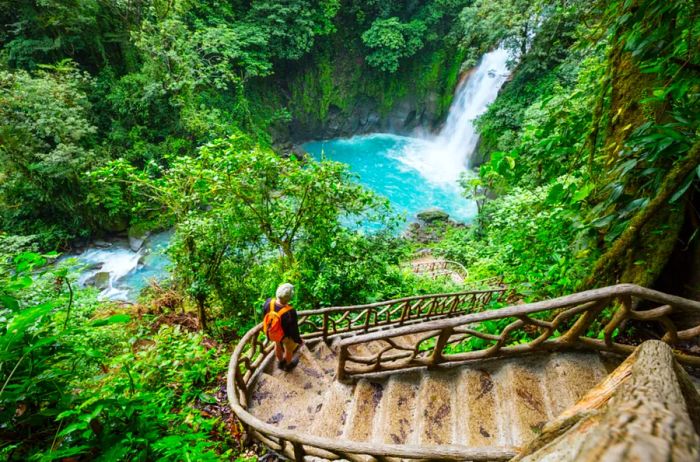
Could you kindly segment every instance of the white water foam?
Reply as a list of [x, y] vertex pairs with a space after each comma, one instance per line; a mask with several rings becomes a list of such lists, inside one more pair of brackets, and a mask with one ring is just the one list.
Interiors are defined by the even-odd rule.
[[500, 48], [484, 55], [477, 67], [468, 78], [459, 86], [444, 126], [438, 135], [424, 143], [417, 144], [393, 153], [395, 158], [407, 166], [416, 170], [431, 183], [456, 186], [462, 172], [468, 169], [479, 138], [474, 125], [475, 119], [484, 113], [488, 107], [496, 98], [501, 87], [510, 75], [507, 66], [509, 55], [505, 49]]
[[97, 272], [104, 272], [109, 273], [109, 279], [108, 286], [103, 289], [99, 295], [99, 299], [124, 300], [128, 300], [128, 289], [120, 287], [118, 287], [118, 281], [137, 269], [140, 260], [142, 256], [141, 252], [134, 252], [127, 248], [112, 248], [108, 249], [91, 249], [87, 250], [78, 256], [78, 259], [94, 267], [93, 271], [88, 271], [82, 274], [79, 280], [80, 285], [84, 285], [89, 278], [94, 276]]

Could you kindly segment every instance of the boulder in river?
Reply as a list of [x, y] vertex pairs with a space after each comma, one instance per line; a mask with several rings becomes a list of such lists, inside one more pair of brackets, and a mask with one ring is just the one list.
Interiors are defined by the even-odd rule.
[[449, 218], [449, 214], [437, 208], [432, 208], [421, 211], [417, 214], [417, 218], [426, 223], [432, 223], [438, 221], [447, 221]]
[[99, 271], [85, 281], [86, 286], [93, 286], [100, 290], [103, 290], [109, 287], [110, 279], [110, 273], [105, 271]]
[[150, 232], [141, 226], [133, 226], [129, 228], [128, 233], [129, 246], [132, 251], [136, 252], [140, 250], [143, 245], [145, 240], [150, 236]]

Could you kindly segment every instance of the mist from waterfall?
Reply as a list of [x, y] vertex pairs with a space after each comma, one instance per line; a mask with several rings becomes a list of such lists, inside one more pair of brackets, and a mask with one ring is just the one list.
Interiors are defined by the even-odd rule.
[[445, 124], [439, 134], [425, 143], [418, 144], [395, 154], [397, 160], [416, 170], [429, 181], [436, 184], [447, 184], [456, 185], [461, 173], [471, 167], [471, 160], [477, 145], [479, 136], [474, 125], [475, 119], [486, 111], [488, 107], [496, 98], [500, 89], [509, 76], [507, 65], [509, 55], [505, 49], [499, 48], [484, 55], [469, 77], [458, 87]]

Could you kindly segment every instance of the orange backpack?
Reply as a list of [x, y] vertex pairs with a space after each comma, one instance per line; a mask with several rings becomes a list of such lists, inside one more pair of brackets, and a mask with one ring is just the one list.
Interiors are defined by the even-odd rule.
[[284, 333], [281, 321], [281, 317], [293, 308], [289, 305], [282, 307], [279, 311], [275, 311], [275, 303], [276, 301], [273, 297], [270, 302], [268, 313], [264, 316], [263, 323], [263, 331], [267, 336], [270, 341], [279, 342], [283, 339]]

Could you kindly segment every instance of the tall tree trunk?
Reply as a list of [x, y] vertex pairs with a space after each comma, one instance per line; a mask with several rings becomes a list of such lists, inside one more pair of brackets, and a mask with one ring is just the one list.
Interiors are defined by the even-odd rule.
[[200, 329], [204, 332], [208, 332], [208, 328], [206, 310], [206, 303], [205, 296], [197, 296], [196, 300], [197, 304], [198, 312], [198, 316]]

